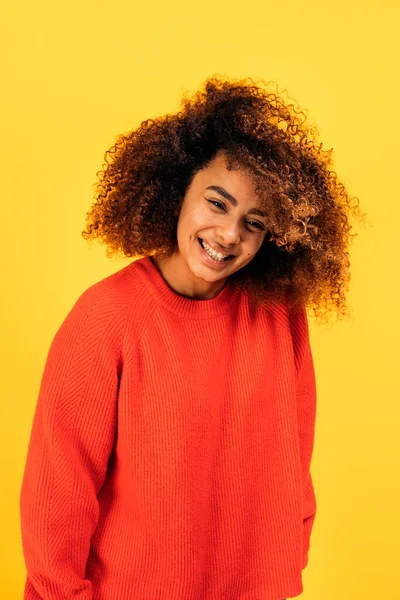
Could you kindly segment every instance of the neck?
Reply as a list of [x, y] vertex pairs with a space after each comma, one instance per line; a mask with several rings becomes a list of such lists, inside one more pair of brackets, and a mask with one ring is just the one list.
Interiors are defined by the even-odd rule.
[[161, 260], [154, 256], [152, 258], [163, 278], [173, 291], [182, 296], [192, 299], [206, 300], [214, 298], [221, 292], [225, 285], [226, 278], [215, 282], [208, 282], [197, 277], [192, 273], [180, 256], [174, 255]]

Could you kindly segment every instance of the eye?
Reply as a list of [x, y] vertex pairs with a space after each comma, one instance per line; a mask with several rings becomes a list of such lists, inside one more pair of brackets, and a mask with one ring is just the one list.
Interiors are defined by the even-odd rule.
[[[225, 205], [221, 202], [214, 199], [209, 199], [205, 198], [207, 202], [211, 205], [216, 207], [216, 208], [224, 210], [226, 213], [226, 209]], [[265, 230], [265, 228], [262, 223], [261, 223], [257, 221], [248, 221], [247, 224], [256, 229], [259, 231], [261, 231]]]
[[264, 227], [260, 222], [250, 221], [247, 223], [253, 227], [256, 227], [259, 231], [264, 230]]
[[220, 209], [226, 210], [224, 204], [216, 200], [207, 200], [208, 203], [215, 206], [216, 205], [218, 205], [217, 208], [222, 208]]

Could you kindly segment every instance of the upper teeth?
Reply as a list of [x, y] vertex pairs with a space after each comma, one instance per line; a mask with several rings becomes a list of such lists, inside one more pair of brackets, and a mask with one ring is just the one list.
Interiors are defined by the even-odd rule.
[[212, 249], [211, 247], [206, 244], [204, 240], [203, 239], [202, 244], [203, 248], [207, 251], [207, 253], [211, 255], [214, 259], [218, 260], [222, 260], [229, 255], [224, 255]]

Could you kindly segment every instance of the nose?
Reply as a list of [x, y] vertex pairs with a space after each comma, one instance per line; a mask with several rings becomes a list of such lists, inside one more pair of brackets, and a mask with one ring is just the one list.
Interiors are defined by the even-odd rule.
[[225, 226], [221, 226], [218, 232], [219, 237], [222, 245], [226, 245], [235, 244], [239, 243], [240, 239], [240, 226], [236, 221], [232, 221], [223, 225]]

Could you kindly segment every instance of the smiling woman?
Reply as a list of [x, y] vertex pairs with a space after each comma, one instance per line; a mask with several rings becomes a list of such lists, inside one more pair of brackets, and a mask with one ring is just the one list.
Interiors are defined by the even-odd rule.
[[117, 599], [272, 600], [298, 596], [303, 592], [302, 571], [308, 564], [311, 535], [317, 508], [311, 469], [316, 415], [316, 384], [306, 308], [321, 318], [334, 308], [343, 316], [348, 278], [349, 213], [358, 214], [331, 167], [329, 153], [324, 153], [296, 112], [275, 94], [251, 82], [210, 78], [192, 99], [184, 98], [181, 112], [145, 122], [136, 130], [122, 136], [107, 154], [83, 237], [103, 240], [109, 252], [137, 259], [87, 288], [76, 301], [55, 334], [48, 353], [33, 422], [20, 498], [22, 539], [27, 571], [24, 599], [83, 600]]
[[191, 298], [206, 299], [215, 297], [224, 286], [227, 278], [247, 265], [255, 256], [264, 240], [266, 234], [265, 213], [262, 209], [262, 203], [255, 190], [255, 185], [250, 176], [241, 169], [229, 170], [225, 154], [219, 152], [206, 168], [195, 175], [183, 198], [177, 225], [177, 242], [175, 251], [167, 258], [159, 260], [155, 259], [165, 279], [176, 292]]
[[[252, 259], [243, 264], [242, 242], [226, 244], [240, 251], [240, 259], [221, 272], [221, 279], [228, 272], [237, 286], [251, 294], [256, 302], [285, 303], [292, 308], [306, 306], [321, 323], [334, 311], [340, 319], [347, 316], [346, 297], [350, 280], [349, 243], [352, 233], [351, 216], [362, 221], [365, 215], [358, 207], [358, 198], [350, 197], [332, 167], [332, 151], [325, 151], [316, 136], [315, 128], [307, 125], [303, 112], [285, 101], [262, 80], [257, 86], [252, 80], [227, 80], [210, 77], [192, 97], [184, 96], [181, 109], [178, 113], [144, 121], [138, 129], [119, 136], [115, 144], [106, 154], [106, 162], [97, 182], [96, 200], [87, 216], [87, 230], [81, 233], [86, 240], [98, 239], [107, 245], [107, 255], [138, 256], [157, 256], [158, 263], [180, 252], [178, 219], [183, 222], [180, 211], [205, 198], [214, 205], [216, 226], [208, 243], [224, 248], [222, 228], [233, 227], [233, 237], [245, 235], [246, 245], [254, 231], [260, 246]], [[205, 298], [211, 297], [211, 288], [196, 280], [193, 298], [204, 289]], [[243, 202], [248, 213], [244, 227]], [[241, 228], [234, 231], [240, 215]]]

